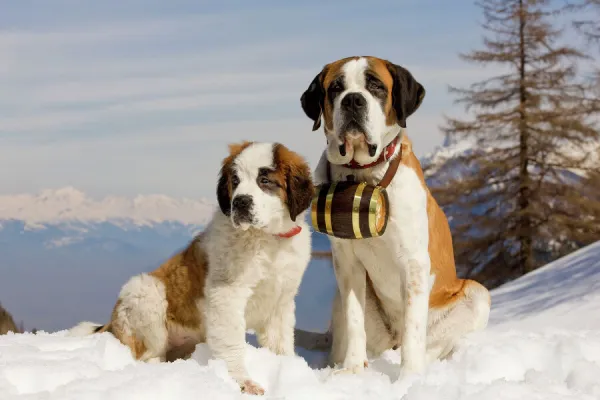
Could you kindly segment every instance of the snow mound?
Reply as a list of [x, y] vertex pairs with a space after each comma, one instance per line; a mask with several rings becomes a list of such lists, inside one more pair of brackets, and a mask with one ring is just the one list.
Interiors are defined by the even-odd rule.
[[[453, 399], [559, 399], [596, 400], [600, 398], [600, 288], [600, 241], [492, 292], [493, 307], [490, 325], [486, 330], [467, 336], [449, 359], [431, 364], [423, 374], [398, 380], [400, 360], [397, 352], [389, 351], [371, 362], [369, 369], [360, 375], [333, 375], [331, 369], [311, 369], [303, 358], [277, 356], [266, 350], [248, 345], [247, 364], [251, 377], [267, 389], [266, 399], [403, 399], [408, 400]], [[224, 362], [213, 359], [206, 345], [198, 345], [190, 360], [164, 364], [147, 364], [135, 362], [125, 347], [107, 333], [80, 338], [68, 337], [65, 331], [50, 334], [44, 333], [0, 336], [0, 399], [105, 399], [228, 399], [251, 398], [239, 393], [238, 387], [228, 375]]]
[[75, 221], [84, 222], [102, 222], [114, 220], [128, 221], [140, 225], [150, 225], [167, 221], [179, 222], [185, 224], [203, 225], [210, 219], [215, 208], [215, 203], [204, 199], [197, 200], [187, 199], [176, 199], [163, 195], [139, 195], [132, 199], [114, 196], [109, 196], [98, 200], [91, 198], [84, 193], [72, 187], [65, 187], [54, 190], [44, 190], [35, 195], [29, 194], [5, 195], [0, 197], [0, 220], [7, 220], [11, 219], [25, 221], [30, 229], [42, 228], [45, 223], [55, 224]]

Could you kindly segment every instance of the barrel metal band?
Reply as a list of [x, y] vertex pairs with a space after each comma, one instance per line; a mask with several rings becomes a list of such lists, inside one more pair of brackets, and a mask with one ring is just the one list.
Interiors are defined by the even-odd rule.
[[318, 225], [318, 201], [321, 188], [318, 189], [320, 190], [315, 190], [315, 191], [312, 202], [311, 212], [312, 224], [314, 228], [318, 231], [321, 229]]
[[363, 238], [360, 229], [360, 202], [362, 197], [363, 191], [367, 184], [363, 182], [358, 185], [355, 192], [353, 201], [352, 214], [352, 226], [355, 238], [359, 239]]
[[326, 230], [329, 235], [333, 235], [331, 216], [331, 212], [332, 204], [333, 197], [337, 183], [333, 182], [330, 186], [326, 197], [325, 210], [324, 209], [325, 217], [325, 226]]
[[377, 201], [380, 197], [380, 187], [375, 187], [372, 193], [369, 205], [369, 227], [372, 237], [376, 237], [379, 236], [377, 229]]

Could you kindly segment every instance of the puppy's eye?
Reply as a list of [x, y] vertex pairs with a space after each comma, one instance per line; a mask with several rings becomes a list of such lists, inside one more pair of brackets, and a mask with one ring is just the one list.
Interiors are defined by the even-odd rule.
[[238, 177], [234, 175], [231, 179], [231, 182], [233, 186], [237, 186], [240, 182], [239, 178]]
[[261, 185], [267, 185], [271, 183], [271, 181], [266, 177], [261, 177], [259, 181]]
[[369, 90], [384, 90], [385, 88], [381, 82], [377, 80], [373, 79], [370, 79], [368, 82], [367, 86]]

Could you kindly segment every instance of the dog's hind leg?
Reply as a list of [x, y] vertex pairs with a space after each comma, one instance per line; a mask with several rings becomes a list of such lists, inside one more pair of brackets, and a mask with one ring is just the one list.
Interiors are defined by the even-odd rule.
[[430, 362], [448, 357], [452, 352], [459, 340], [468, 333], [484, 329], [488, 322], [491, 302], [489, 291], [479, 283], [472, 280], [462, 280], [461, 288], [455, 295], [455, 300], [443, 306], [430, 308], [427, 337], [427, 361]]
[[131, 349], [133, 355], [137, 360], [151, 362], [165, 361], [168, 348], [168, 333], [166, 321], [167, 303], [165, 288], [163, 283], [155, 277], [145, 274], [141, 274], [130, 279], [123, 287], [113, 311], [111, 331], [120, 341]]

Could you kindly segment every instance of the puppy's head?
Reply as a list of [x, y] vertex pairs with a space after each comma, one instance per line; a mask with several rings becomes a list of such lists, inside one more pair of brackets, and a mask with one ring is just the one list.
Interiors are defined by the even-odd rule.
[[222, 212], [231, 219], [234, 226], [245, 230], [252, 227], [274, 234], [286, 232], [295, 226], [297, 217], [309, 207], [313, 193], [313, 185], [309, 166], [302, 157], [278, 143], [267, 143], [246, 142], [239, 144], [230, 145], [230, 155], [223, 161], [217, 188], [218, 203]]
[[363, 165], [376, 161], [383, 150], [406, 125], [407, 118], [417, 110], [425, 95], [425, 90], [421, 84], [417, 82], [409, 71], [388, 61], [373, 57], [350, 57], [327, 64], [314, 79], [301, 97], [302, 107], [307, 116], [314, 121], [313, 130], [317, 130], [324, 120], [324, 130], [328, 145], [327, 156], [332, 164], [346, 164], [353, 159]]

